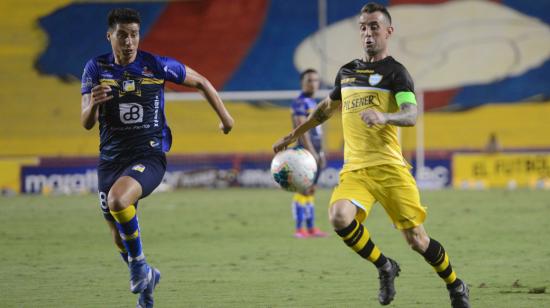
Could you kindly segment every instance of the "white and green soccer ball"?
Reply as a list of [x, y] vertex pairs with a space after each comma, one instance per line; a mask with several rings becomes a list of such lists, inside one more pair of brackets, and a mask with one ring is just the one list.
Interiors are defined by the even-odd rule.
[[314, 185], [314, 181], [317, 170], [317, 164], [312, 154], [307, 150], [300, 148], [291, 148], [277, 153], [273, 159], [271, 165], [271, 172], [275, 181], [285, 190], [293, 192], [304, 192]]

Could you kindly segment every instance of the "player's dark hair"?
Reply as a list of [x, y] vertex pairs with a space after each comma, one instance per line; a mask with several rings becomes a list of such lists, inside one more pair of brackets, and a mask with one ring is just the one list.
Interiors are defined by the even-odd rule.
[[108, 23], [109, 29], [115, 28], [116, 24], [125, 24], [134, 23], [141, 24], [141, 20], [139, 12], [136, 10], [128, 8], [117, 8], [110, 11], [108, 15]]
[[302, 81], [307, 74], [312, 73], [316, 73], [318, 74], [317, 70], [316, 70], [312, 68], [309, 68], [301, 72], [300, 77], [300, 81]]
[[363, 6], [360, 13], [373, 13], [378, 11], [382, 13], [387, 19], [390, 25], [392, 24], [392, 20], [390, 15], [386, 7], [380, 4], [374, 2], [370, 2]]

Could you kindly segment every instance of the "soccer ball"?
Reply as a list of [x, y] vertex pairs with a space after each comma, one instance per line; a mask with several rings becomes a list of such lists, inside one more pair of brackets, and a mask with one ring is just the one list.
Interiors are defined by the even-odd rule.
[[271, 163], [271, 172], [276, 182], [285, 190], [293, 192], [303, 192], [313, 186], [317, 170], [317, 164], [312, 154], [308, 151], [299, 147], [298, 149], [287, 149], [276, 154]]

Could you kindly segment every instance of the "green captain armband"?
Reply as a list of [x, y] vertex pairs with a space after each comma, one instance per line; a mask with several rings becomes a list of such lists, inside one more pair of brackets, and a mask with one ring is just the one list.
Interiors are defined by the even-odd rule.
[[413, 92], [398, 92], [395, 96], [396, 101], [398, 105], [399, 106], [400, 106], [404, 103], [408, 103], [416, 105], [417, 104], [416, 100], [415, 95]]

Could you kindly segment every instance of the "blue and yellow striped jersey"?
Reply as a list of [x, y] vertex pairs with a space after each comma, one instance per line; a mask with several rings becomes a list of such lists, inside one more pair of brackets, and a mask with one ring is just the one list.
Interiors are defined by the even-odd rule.
[[154, 152], [160, 153], [169, 151], [172, 140], [171, 132], [167, 124], [164, 109], [164, 86], [166, 81], [182, 84], [186, 75], [186, 69], [184, 65], [171, 58], [159, 56], [142, 51], [138, 51], [135, 61], [125, 66], [116, 64], [112, 53], [102, 55], [89, 60], [86, 65], [82, 77], [81, 94], [90, 93], [92, 88], [97, 85], [102, 84], [110, 86], [112, 91], [113, 99], [103, 104], [99, 110], [100, 144], [100, 159], [110, 161], [116, 160], [125, 161]]
[[[298, 98], [293, 101], [291, 106], [292, 116], [303, 116], [308, 117], [314, 110], [316, 108], [317, 102], [314, 98], [309, 96], [305, 93], [301, 93]], [[308, 131], [313, 146], [317, 152], [322, 151], [322, 141], [323, 135], [322, 126], [320, 125]], [[298, 143], [299, 146], [304, 146], [299, 138]]]

